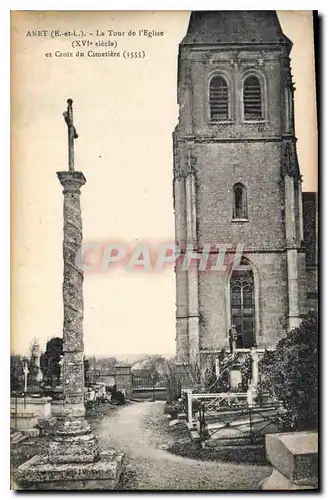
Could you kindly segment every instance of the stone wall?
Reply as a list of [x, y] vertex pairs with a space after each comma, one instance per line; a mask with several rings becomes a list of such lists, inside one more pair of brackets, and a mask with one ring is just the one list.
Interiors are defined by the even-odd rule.
[[317, 278], [318, 272], [317, 267], [310, 267], [306, 269], [306, 311], [313, 310], [317, 310], [318, 306], [318, 287]]
[[[217, 143], [196, 145], [193, 149], [196, 158], [197, 196], [197, 218], [198, 240], [200, 245], [207, 244], [227, 243], [233, 245], [244, 244], [246, 249], [259, 250], [284, 249], [283, 191], [279, 182], [281, 173], [281, 147], [279, 143], [260, 142], [250, 143], [244, 143]], [[248, 222], [234, 222], [233, 217], [233, 185], [238, 182], [243, 183], [247, 190]]]
[[126, 397], [130, 397], [132, 393], [132, 378], [131, 365], [129, 364], [119, 364], [115, 365], [115, 377], [116, 389], [123, 392], [124, 393]]

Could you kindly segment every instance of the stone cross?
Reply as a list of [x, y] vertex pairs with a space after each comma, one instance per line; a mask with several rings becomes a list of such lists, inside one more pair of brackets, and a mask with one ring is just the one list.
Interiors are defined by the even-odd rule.
[[83, 272], [76, 264], [76, 258], [82, 244], [82, 220], [80, 202], [80, 188], [85, 184], [86, 180], [82, 172], [74, 171], [73, 139], [78, 137], [73, 123], [72, 99], [68, 99], [67, 113], [63, 115], [68, 126], [69, 142], [69, 171], [61, 171], [56, 173], [63, 188], [64, 200], [63, 215], [64, 219], [63, 238], [63, 253], [64, 267], [62, 291], [63, 295], [64, 316], [63, 323], [63, 344], [62, 373], [64, 402], [62, 416], [59, 420], [57, 430], [49, 449], [49, 462], [54, 463], [94, 462], [99, 454], [98, 445], [85, 418], [84, 393], [84, 366], [83, 362], [84, 354], [83, 325]]
[[63, 113], [64, 118], [68, 128], [68, 153], [69, 171], [74, 171], [74, 139], [78, 139], [78, 135], [73, 122], [73, 106], [72, 108], [73, 100], [68, 98], [67, 102], [68, 106], [67, 107], [67, 111]]
[[124, 467], [124, 454], [113, 449], [100, 452], [97, 440], [91, 430], [90, 425], [85, 418], [84, 393], [84, 370], [83, 315], [83, 272], [77, 264], [76, 259], [82, 243], [82, 220], [80, 202], [80, 188], [87, 182], [81, 171], [74, 171], [73, 139], [77, 137], [72, 118], [72, 101], [70, 98], [65, 120], [69, 128], [69, 170], [56, 172], [63, 189], [64, 198], [63, 217], [63, 258], [64, 262], [62, 291], [64, 311], [63, 326], [63, 394], [64, 398], [61, 415], [57, 417], [54, 433], [49, 445], [48, 454], [36, 455], [18, 467], [14, 481], [19, 485], [19, 489], [44, 490], [113, 490], [116, 486]]
[[27, 378], [29, 371], [28, 367], [28, 363], [27, 360], [24, 360], [23, 372], [24, 374], [24, 391], [26, 394], [27, 390]]

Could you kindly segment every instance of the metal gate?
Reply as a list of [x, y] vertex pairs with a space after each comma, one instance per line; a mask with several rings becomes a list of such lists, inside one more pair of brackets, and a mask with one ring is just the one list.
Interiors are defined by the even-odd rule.
[[159, 379], [154, 382], [152, 378], [138, 375], [132, 374], [132, 392], [134, 397], [142, 399], [166, 400], [167, 394], [167, 383], [166, 379]]

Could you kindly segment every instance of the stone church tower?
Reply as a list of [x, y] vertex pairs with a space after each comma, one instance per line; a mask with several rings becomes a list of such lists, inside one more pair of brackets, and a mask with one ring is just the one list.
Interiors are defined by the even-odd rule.
[[[191, 245], [201, 257], [202, 249], [210, 247], [210, 256], [216, 261], [219, 246], [226, 245], [228, 264], [220, 271], [202, 270], [196, 265], [183, 270], [181, 265], [176, 265], [176, 335], [177, 353], [195, 358], [229, 347], [229, 331], [235, 331], [237, 349], [247, 350], [254, 346], [260, 349], [273, 346], [285, 332], [299, 325], [300, 319], [306, 311], [306, 269], [303, 231], [301, 179], [296, 150], [293, 97], [294, 91], [289, 59], [292, 43], [283, 33], [275, 11], [199, 11], [191, 14], [188, 30], [179, 47], [178, 80], [179, 121], [174, 132], [174, 199], [176, 239], [181, 248]], [[236, 268], [233, 257], [237, 245], [244, 245], [241, 270]]]

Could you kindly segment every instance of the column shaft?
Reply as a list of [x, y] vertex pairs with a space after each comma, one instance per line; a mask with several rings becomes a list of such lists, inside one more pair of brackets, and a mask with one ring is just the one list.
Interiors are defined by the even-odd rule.
[[[199, 313], [198, 284], [198, 262], [193, 262], [189, 265], [188, 272], [188, 327], [189, 349], [189, 356], [191, 360], [197, 361], [199, 358]], [[194, 174], [190, 173], [186, 179], [186, 198], [187, 232], [187, 242], [195, 247], [197, 243], [196, 224], [196, 195]]]
[[63, 285], [62, 284], [64, 313], [63, 328], [63, 391], [64, 397], [63, 414], [58, 420], [58, 424], [55, 436], [49, 447], [49, 462], [54, 463], [69, 463], [92, 462], [98, 458], [99, 454], [98, 444], [91, 431], [90, 426], [84, 418], [85, 413], [84, 400], [84, 374], [83, 309], [83, 273], [76, 265], [76, 257], [82, 243], [82, 223], [80, 203], [80, 188], [86, 181], [82, 172], [70, 171], [56, 173], [63, 187], [64, 201], [63, 258], [64, 262]]

